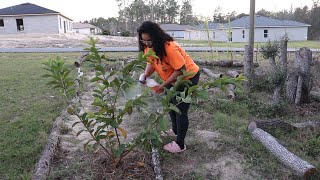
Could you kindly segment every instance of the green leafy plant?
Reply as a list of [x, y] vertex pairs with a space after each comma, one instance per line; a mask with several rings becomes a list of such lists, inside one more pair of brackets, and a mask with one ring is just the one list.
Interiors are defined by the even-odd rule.
[[50, 73], [44, 75], [43, 77], [47, 77], [51, 78], [51, 81], [48, 82], [47, 85], [53, 85], [54, 88], [59, 89], [60, 92], [68, 99], [73, 96], [74, 92], [74, 86], [75, 84], [72, 78], [69, 77], [69, 75], [71, 71], [66, 67], [65, 62], [64, 60], [59, 57], [55, 58], [57, 59], [52, 59], [45, 61], [47, 62], [42, 63], [47, 66], [46, 70], [50, 72]]
[[[136, 138], [129, 142], [125, 142], [124, 139], [127, 139], [128, 133], [123, 124], [124, 116], [133, 114], [134, 109], [142, 108], [148, 104], [144, 100], [145, 96], [148, 91], [144, 91], [141, 95], [126, 100], [123, 104], [119, 104], [119, 99], [136, 81], [133, 77], [133, 72], [143, 70], [149, 57], [158, 58], [154, 51], [150, 50], [145, 54], [140, 52], [137, 60], [132, 61], [119, 70], [113, 70], [108, 72], [105, 67], [108, 62], [105, 55], [100, 55], [96, 45], [97, 40], [91, 39], [87, 42], [91, 47], [84, 49], [90, 52], [85, 61], [92, 63], [96, 71], [95, 76], [90, 81], [95, 83], [94, 98], [92, 105], [97, 107], [96, 112], [84, 112], [80, 99], [77, 103], [73, 103], [68, 109], [68, 113], [75, 115], [81, 120], [73, 124], [73, 126], [82, 122], [84, 128], [76, 134], [78, 135], [84, 132], [88, 132], [92, 138], [85, 143], [85, 147], [93, 141], [93, 149], [96, 151], [103, 149], [111, 159], [114, 166], [119, 165], [123, 158], [139, 145], [149, 149], [152, 147], [162, 145], [162, 140], [160, 136], [161, 131], [166, 131], [168, 127], [168, 121], [165, 116], [171, 110], [181, 113], [177, 107], [181, 102], [191, 103], [192, 99], [197, 97], [204, 98], [208, 98], [208, 93], [207, 89], [215, 87], [225, 89], [225, 84], [234, 84], [238, 85], [240, 81], [244, 80], [243, 76], [236, 78], [224, 78], [210, 82], [205, 83], [199, 87], [198, 85], [187, 88], [182, 92], [177, 91], [178, 87], [183, 84], [190, 87], [191, 81], [185, 79], [193, 74], [184, 71], [182, 75], [178, 77], [174, 86], [169, 89], [165, 89], [166, 95], [162, 97], [162, 107], [155, 112], [150, 112], [144, 128]], [[71, 92], [71, 86], [54, 86], [59, 90], [67, 92]], [[169, 102], [172, 98], [176, 98], [178, 104], [175, 105]], [[62, 78], [62, 82], [66, 80], [70, 81], [70, 78]], [[52, 76], [46, 76], [53, 78]]]

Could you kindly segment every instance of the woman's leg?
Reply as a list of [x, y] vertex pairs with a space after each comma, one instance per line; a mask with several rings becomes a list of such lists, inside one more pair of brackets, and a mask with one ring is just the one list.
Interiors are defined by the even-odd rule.
[[[176, 143], [179, 145], [180, 149], [184, 149], [184, 142], [188, 128], [189, 124], [188, 114], [188, 110], [190, 106], [190, 103], [184, 103], [182, 102], [177, 106], [181, 113], [182, 114], [176, 113], [176, 117], [177, 131], [176, 135], [177, 133]], [[200, 75], [200, 72], [198, 72], [194, 77], [190, 79], [192, 83], [192, 85], [190, 86], [196, 85], [198, 84]], [[180, 91], [183, 91], [185, 87], [184, 85], [183, 87], [179, 88]]]

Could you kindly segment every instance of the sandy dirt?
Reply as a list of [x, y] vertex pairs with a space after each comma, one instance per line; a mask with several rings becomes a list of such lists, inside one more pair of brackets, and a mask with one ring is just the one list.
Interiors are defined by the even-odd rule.
[[109, 36], [94, 35], [74, 34], [19, 34], [17, 35], [0, 35], [0, 48], [79, 48], [79, 47], [83, 48], [88, 46], [84, 41], [88, 40], [91, 37], [100, 39], [97, 45], [99, 47], [119, 47], [132, 46], [137, 47], [137, 37], [131, 37]]

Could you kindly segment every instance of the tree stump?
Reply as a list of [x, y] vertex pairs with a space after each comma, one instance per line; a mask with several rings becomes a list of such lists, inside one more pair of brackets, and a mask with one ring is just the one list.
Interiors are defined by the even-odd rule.
[[250, 92], [252, 84], [253, 72], [254, 67], [253, 66], [253, 47], [249, 45], [246, 45], [245, 48], [244, 65], [243, 71], [245, 76], [248, 80], [244, 83], [244, 87], [246, 91], [246, 92]]
[[300, 48], [296, 53], [296, 58], [294, 63], [294, 67], [290, 73], [289, 72], [286, 84], [286, 91], [287, 97], [290, 102], [295, 104], [298, 105], [302, 103], [306, 103], [310, 101], [310, 92], [312, 87], [311, 78], [311, 72], [312, 54], [311, 50], [307, 48]]

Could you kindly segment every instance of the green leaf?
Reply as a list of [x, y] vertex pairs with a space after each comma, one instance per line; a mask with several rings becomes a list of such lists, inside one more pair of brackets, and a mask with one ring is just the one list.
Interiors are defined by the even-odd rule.
[[96, 137], [96, 140], [99, 141], [103, 139], [106, 139], [107, 135], [100, 135]]
[[170, 103], [170, 104], [169, 108], [177, 113], [181, 114], [181, 111], [174, 105]]
[[162, 117], [160, 117], [159, 122], [159, 124], [161, 131], [165, 131], [163, 132], [167, 131], [168, 127], [168, 122], [166, 118]]
[[190, 95], [190, 94], [198, 89], [198, 85], [193, 85], [195, 86], [190, 87], [188, 90], [187, 94]]
[[189, 95], [185, 98], [181, 100], [185, 103], [191, 103], [192, 101], [192, 99], [190, 95]]
[[89, 81], [94, 82], [98, 81], [103, 80], [103, 79], [99, 77], [95, 77], [93, 78]]
[[206, 99], [209, 99], [209, 93], [207, 91], [203, 90], [197, 92], [200, 98], [208, 100]]
[[67, 110], [68, 114], [73, 115], [76, 113], [74, 109], [75, 108], [69, 107]]
[[121, 144], [115, 152], [115, 155], [118, 159], [124, 151], [126, 146], [124, 145], [126, 144]]
[[99, 71], [104, 75], [106, 73], [106, 69], [102, 66], [101, 65], [97, 65], [95, 69], [98, 71]]
[[95, 116], [96, 115], [92, 112], [88, 112], [87, 114], [87, 118], [94, 118]]
[[117, 128], [119, 129], [121, 133], [125, 140], [127, 137], [127, 133], [123, 128], [119, 127]]

